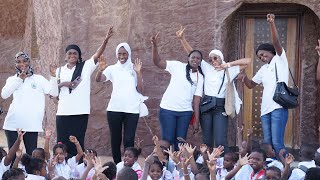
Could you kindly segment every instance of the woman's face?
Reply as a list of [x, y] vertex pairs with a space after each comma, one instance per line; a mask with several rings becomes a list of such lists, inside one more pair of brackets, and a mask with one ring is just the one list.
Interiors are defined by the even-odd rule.
[[263, 62], [265, 63], [269, 63], [272, 59], [274, 56], [274, 54], [272, 52], [264, 50], [259, 50], [257, 54], [258, 58]]
[[66, 58], [67, 62], [73, 64], [77, 63], [77, 62], [79, 58], [79, 54], [77, 50], [73, 49], [69, 49], [66, 53]]
[[200, 64], [201, 60], [201, 54], [198, 52], [193, 52], [189, 57], [188, 61], [190, 66], [191, 66], [192, 69], [197, 69]]
[[30, 64], [30, 61], [29, 60], [24, 58], [20, 56], [16, 59], [15, 65], [16, 63], [16, 67], [22, 71], [26, 72], [29, 68]]
[[158, 164], [153, 164], [150, 166], [149, 175], [150, 176], [152, 180], [159, 180], [162, 176], [162, 170], [159, 166]]
[[221, 60], [220, 56], [217, 55], [212, 53], [211, 55], [210, 53], [209, 60], [209, 64], [211, 64], [213, 66], [218, 66], [222, 64], [222, 60]]
[[128, 52], [124, 49], [126, 48], [123, 47], [119, 48], [118, 53], [118, 59], [122, 65], [123, 64], [127, 62], [126, 61], [128, 60]]

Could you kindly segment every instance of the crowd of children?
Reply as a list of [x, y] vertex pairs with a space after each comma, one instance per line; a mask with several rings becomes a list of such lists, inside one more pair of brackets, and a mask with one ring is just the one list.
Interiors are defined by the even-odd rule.
[[154, 148], [152, 153], [146, 158], [144, 162], [138, 162], [138, 158], [141, 152], [140, 141], [136, 147], [130, 147], [125, 149], [122, 161], [116, 165], [113, 161], [102, 163], [96, 151], [92, 149], [83, 150], [76, 137], [70, 136], [69, 140], [73, 143], [77, 150], [77, 155], [69, 158], [65, 144], [58, 143], [53, 146], [51, 156], [49, 149], [49, 142], [51, 134], [50, 130], [46, 130], [46, 140], [44, 149], [40, 148], [35, 149], [31, 155], [27, 154], [23, 154], [23, 150], [19, 147], [23, 139], [24, 133], [18, 129], [18, 137], [13, 147], [7, 153], [2, 147], [1, 152], [0, 176], [5, 180], [21, 180], [25, 179], [30, 180], [63, 180], [67, 179], [90, 180], [165, 180], [262, 180], [300, 180], [304, 179], [313, 180], [320, 179], [320, 147], [317, 151], [312, 145], [302, 145], [300, 150], [299, 157], [300, 161], [296, 168], [290, 168], [290, 164], [294, 161], [294, 157], [283, 148], [277, 156], [271, 145], [255, 143], [252, 139], [252, 131], [248, 130], [247, 141], [244, 141], [238, 152], [224, 152], [224, 147], [220, 146], [212, 149], [203, 144], [198, 147], [186, 142], [179, 145], [179, 150], [175, 151], [173, 147], [165, 140], [159, 140], [157, 136], [153, 136]]

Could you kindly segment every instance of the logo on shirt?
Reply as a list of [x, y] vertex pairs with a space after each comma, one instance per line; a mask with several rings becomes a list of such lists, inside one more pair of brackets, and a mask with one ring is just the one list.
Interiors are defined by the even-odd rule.
[[37, 88], [36, 83], [32, 82], [34, 83], [31, 83], [31, 87], [34, 89], [36, 89]]

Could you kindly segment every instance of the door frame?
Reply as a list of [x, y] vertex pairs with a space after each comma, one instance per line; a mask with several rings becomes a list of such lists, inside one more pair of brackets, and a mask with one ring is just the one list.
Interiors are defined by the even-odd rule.
[[[295, 49], [295, 74], [294, 76], [295, 82], [301, 91], [301, 50], [300, 46], [302, 45], [302, 24], [303, 10], [299, 11], [268, 11], [268, 9], [263, 9], [256, 11], [245, 10], [243, 11], [239, 11], [239, 25], [238, 23], [239, 31], [238, 46], [239, 48], [238, 53], [238, 57], [242, 59], [245, 55], [246, 23], [246, 18], [255, 17], [262, 17], [260, 18], [266, 17], [266, 14], [270, 13], [274, 13], [277, 17], [296, 18], [297, 20], [296, 46]], [[292, 125], [292, 135], [291, 144], [292, 148], [297, 149], [300, 144], [300, 109], [300, 105], [299, 108], [296, 108], [293, 114]], [[241, 112], [238, 121], [238, 128], [244, 123], [244, 108], [242, 104]], [[237, 88], [242, 99], [243, 99], [244, 95], [244, 87], [243, 83], [238, 83]], [[246, 137], [246, 128], [243, 131], [243, 137]], [[291, 81], [291, 77], [289, 77], [289, 82]]]

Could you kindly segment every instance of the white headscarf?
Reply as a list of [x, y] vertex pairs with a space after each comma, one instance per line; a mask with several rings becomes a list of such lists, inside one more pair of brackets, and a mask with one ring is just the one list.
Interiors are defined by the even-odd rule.
[[[235, 91], [235, 105], [236, 113], [239, 114], [242, 102], [242, 100], [240, 98], [235, 86], [234, 81], [233, 82], [233, 86], [235, 90], [234, 93]], [[209, 58], [211, 54], [213, 54], [217, 55], [221, 58], [222, 62], [222, 64], [227, 63], [224, 60], [224, 58], [223, 53], [219, 50], [216, 49], [212, 50], [209, 54]]]
[[124, 43], [120, 43], [116, 48], [116, 54], [117, 60], [118, 58], [118, 52], [121, 47], [122, 47], [126, 50], [128, 54], [128, 58], [126, 62], [123, 64], [118, 60], [117, 62], [116, 66], [117, 65], [125, 69], [130, 71], [133, 70], [133, 64], [131, 60], [131, 49], [130, 47], [127, 43], [123, 42]]

